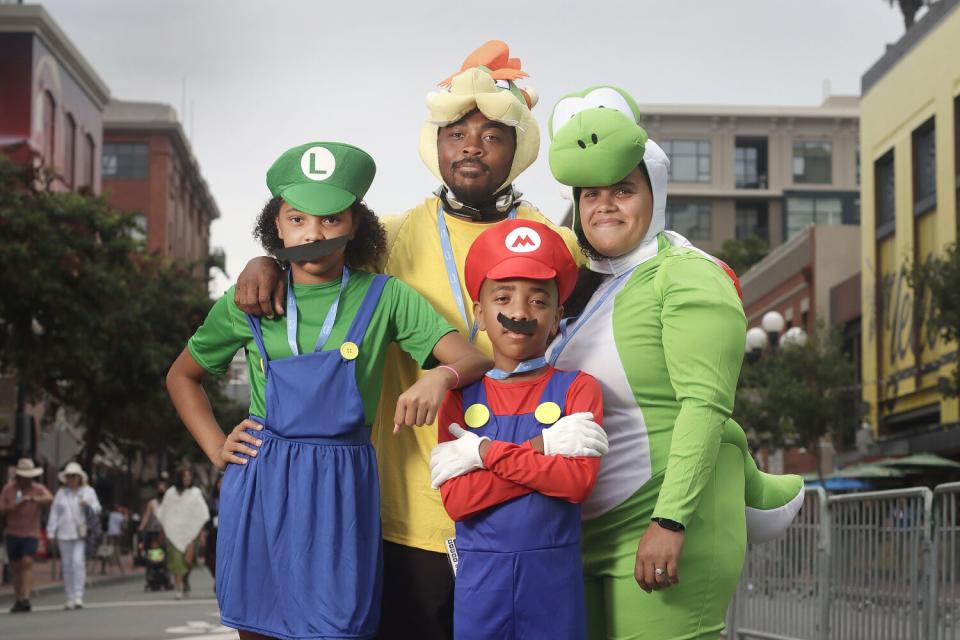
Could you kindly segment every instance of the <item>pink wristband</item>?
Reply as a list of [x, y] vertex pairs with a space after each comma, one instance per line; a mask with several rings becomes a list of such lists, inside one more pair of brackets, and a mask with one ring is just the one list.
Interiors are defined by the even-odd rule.
[[460, 377], [458, 372], [452, 366], [446, 365], [440, 365], [436, 368], [441, 369], [446, 369], [452, 372], [455, 376], [456, 380], [455, 384], [453, 388], [458, 388], [460, 385]]

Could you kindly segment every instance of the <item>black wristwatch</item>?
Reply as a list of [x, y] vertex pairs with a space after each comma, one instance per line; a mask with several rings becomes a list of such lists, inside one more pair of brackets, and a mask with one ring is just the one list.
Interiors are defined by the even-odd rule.
[[682, 532], [686, 528], [681, 523], [665, 518], [654, 517], [651, 520], [656, 523], [661, 527], [669, 531], [676, 532]]

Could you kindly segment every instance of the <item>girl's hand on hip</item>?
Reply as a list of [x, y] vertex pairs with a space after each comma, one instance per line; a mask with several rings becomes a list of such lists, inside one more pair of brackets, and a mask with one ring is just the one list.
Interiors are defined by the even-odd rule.
[[222, 471], [229, 463], [245, 465], [248, 461], [236, 454], [241, 453], [255, 458], [259, 452], [255, 447], [262, 446], [262, 440], [248, 433], [248, 429], [258, 431], [263, 429], [262, 425], [251, 419], [245, 419], [234, 428], [228, 435], [216, 459], [212, 460], [213, 464]]
[[421, 426], [433, 424], [436, 419], [437, 413], [447, 391], [451, 386], [451, 374], [445, 370], [435, 369], [428, 372], [415, 383], [399, 396], [394, 419], [394, 434], [398, 433], [402, 427]]
[[635, 572], [635, 578], [641, 588], [648, 593], [655, 590], [665, 589], [679, 582], [678, 570], [679, 560], [684, 542], [684, 532], [667, 530], [655, 522], [651, 522], [640, 541], [636, 555]]

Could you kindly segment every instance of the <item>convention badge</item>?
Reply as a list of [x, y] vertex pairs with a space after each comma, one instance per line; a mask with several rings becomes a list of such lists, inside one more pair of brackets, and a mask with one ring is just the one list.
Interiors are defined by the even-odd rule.
[[458, 567], [459, 559], [458, 551], [457, 551], [455, 543], [455, 538], [450, 538], [445, 540], [446, 553], [454, 576], [456, 577]]
[[353, 342], [347, 341], [342, 344], [340, 348], [340, 352], [342, 357], [346, 360], [353, 360], [357, 358], [359, 354], [359, 349], [357, 345]]
[[489, 409], [485, 405], [477, 403], [470, 406], [464, 413], [464, 418], [467, 426], [473, 429], [478, 429], [486, 425], [490, 417]]
[[540, 424], [551, 425], [555, 423], [561, 416], [562, 411], [558, 404], [551, 402], [547, 402], [539, 404], [535, 411], [535, 417]]

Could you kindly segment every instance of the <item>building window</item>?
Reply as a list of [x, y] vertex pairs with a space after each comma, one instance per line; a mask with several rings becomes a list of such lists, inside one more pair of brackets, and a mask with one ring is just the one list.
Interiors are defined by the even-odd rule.
[[931, 118], [912, 133], [914, 209], [914, 214], [918, 215], [936, 207], [936, 160], [935, 137], [935, 119]]
[[66, 185], [71, 188], [75, 187], [76, 167], [76, 141], [77, 129], [75, 120], [72, 115], [68, 114], [65, 121], [65, 134], [64, 173], [63, 175]]
[[766, 203], [737, 203], [735, 212], [736, 224], [736, 240], [744, 240], [751, 236], [756, 236], [769, 244], [769, 215]]
[[882, 237], [895, 232], [895, 191], [894, 154], [892, 148], [888, 153], [875, 162], [874, 172], [875, 188], [875, 223], [877, 236]]
[[711, 212], [709, 203], [687, 203], [667, 202], [665, 219], [666, 227], [683, 235], [689, 239], [711, 239]]
[[110, 143], [103, 146], [102, 173], [104, 178], [123, 180], [138, 180], [145, 179], [147, 174], [148, 145], [144, 143]]
[[829, 197], [787, 197], [786, 202], [786, 212], [787, 222], [786, 226], [787, 240], [792, 238], [809, 225], [838, 225], [843, 224], [843, 202], [841, 198]]
[[829, 184], [832, 180], [832, 143], [828, 141], [793, 141], [793, 179], [795, 183]]
[[86, 149], [85, 156], [87, 160], [86, 169], [86, 184], [92, 191], [95, 183], [96, 153], [96, 145], [91, 134], [86, 134]]
[[860, 145], [858, 141], [855, 148], [855, 175], [856, 183], [859, 187], [861, 178], [861, 158]]
[[52, 94], [48, 91], [45, 91], [43, 99], [43, 115], [42, 120], [43, 148], [44, 162], [50, 167], [54, 167], [55, 151], [55, 140], [56, 102]]
[[735, 181], [736, 188], [753, 189], [766, 189], [768, 184], [767, 169], [767, 138], [737, 138], [735, 142]]
[[669, 179], [681, 182], [709, 182], [711, 178], [711, 144], [709, 140], [664, 140], [661, 145], [670, 160]]

